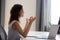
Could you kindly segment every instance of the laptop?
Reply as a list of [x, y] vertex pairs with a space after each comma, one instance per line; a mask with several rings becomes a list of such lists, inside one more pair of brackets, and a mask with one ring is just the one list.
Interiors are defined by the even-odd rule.
[[51, 29], [50, 27], [48, 38], [55, 38], [59, 28], [59, 25], [51, 25]]
[[59, 25], [51, 25], [49, 32], [50, 33], [45, 34], [47, 33], [44, 33], [39, 35], [39, 33], [37, 37], [37, 35], [27, 36], [30, 37], [41, 39], [55, 39], [57, 33], [59, 28]]

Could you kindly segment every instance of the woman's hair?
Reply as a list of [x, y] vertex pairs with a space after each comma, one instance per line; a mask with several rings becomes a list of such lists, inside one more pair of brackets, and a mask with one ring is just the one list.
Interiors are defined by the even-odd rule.
[[9, 24], [14, 20], [20, 21], [19, 20], [18, 18], [20, 17], [19, 11], [20, 12], [23, 8], [23, 6], [19, 4], [15, 4], [12, 8], [10, 12], [10, 17]]

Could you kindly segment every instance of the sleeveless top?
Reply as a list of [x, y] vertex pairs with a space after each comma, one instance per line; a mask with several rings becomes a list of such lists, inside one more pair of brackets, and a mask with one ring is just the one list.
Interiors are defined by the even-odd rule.
[[8, 31], [8, 40], [20, 40], [19, 32], [18, 31], [13, 29], [12, 26], [16, 21], [15, 19], [14, 21], [13, 21], [9, 24]]

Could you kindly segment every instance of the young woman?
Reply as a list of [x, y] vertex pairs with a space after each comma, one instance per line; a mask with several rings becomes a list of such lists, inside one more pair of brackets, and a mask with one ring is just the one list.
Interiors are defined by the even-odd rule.
[[36, 18], [37, 17], [32, 17], [32, 16], [28, 19], [26, 19], [26, 24], [24, 29], [23, 31], [20, 25], [19, 26], [20, 22], [19, 19], [24, 16], [23, 6], [19, 4], [15, 4], [12, 8], [10, 12], [10, 18], [8, 30], [8, 40], [20, 40], [20, 38], [19, 34], [23, 36], [24, 37], [26, 37], [30, 29], [33, 22]]

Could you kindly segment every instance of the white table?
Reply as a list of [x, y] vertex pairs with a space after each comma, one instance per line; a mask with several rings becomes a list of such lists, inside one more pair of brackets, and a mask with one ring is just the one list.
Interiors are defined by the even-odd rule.
[[[57, 34], [55, 39], [45, 39], [43, 38], [45, 34], [45, 36], [48, 36], [49, 32], [39, 32], [39, 31], [31, 31], [28, 33], [28, 36], [33, 36], [33, 37], [26, 37], [26, 38], [22, 38], [20, 40], [60, 40], [60, 35]], [[42, 37], [42, 38], [39, 37]], [[43, 38], [43, 39], [42, 38]]]

